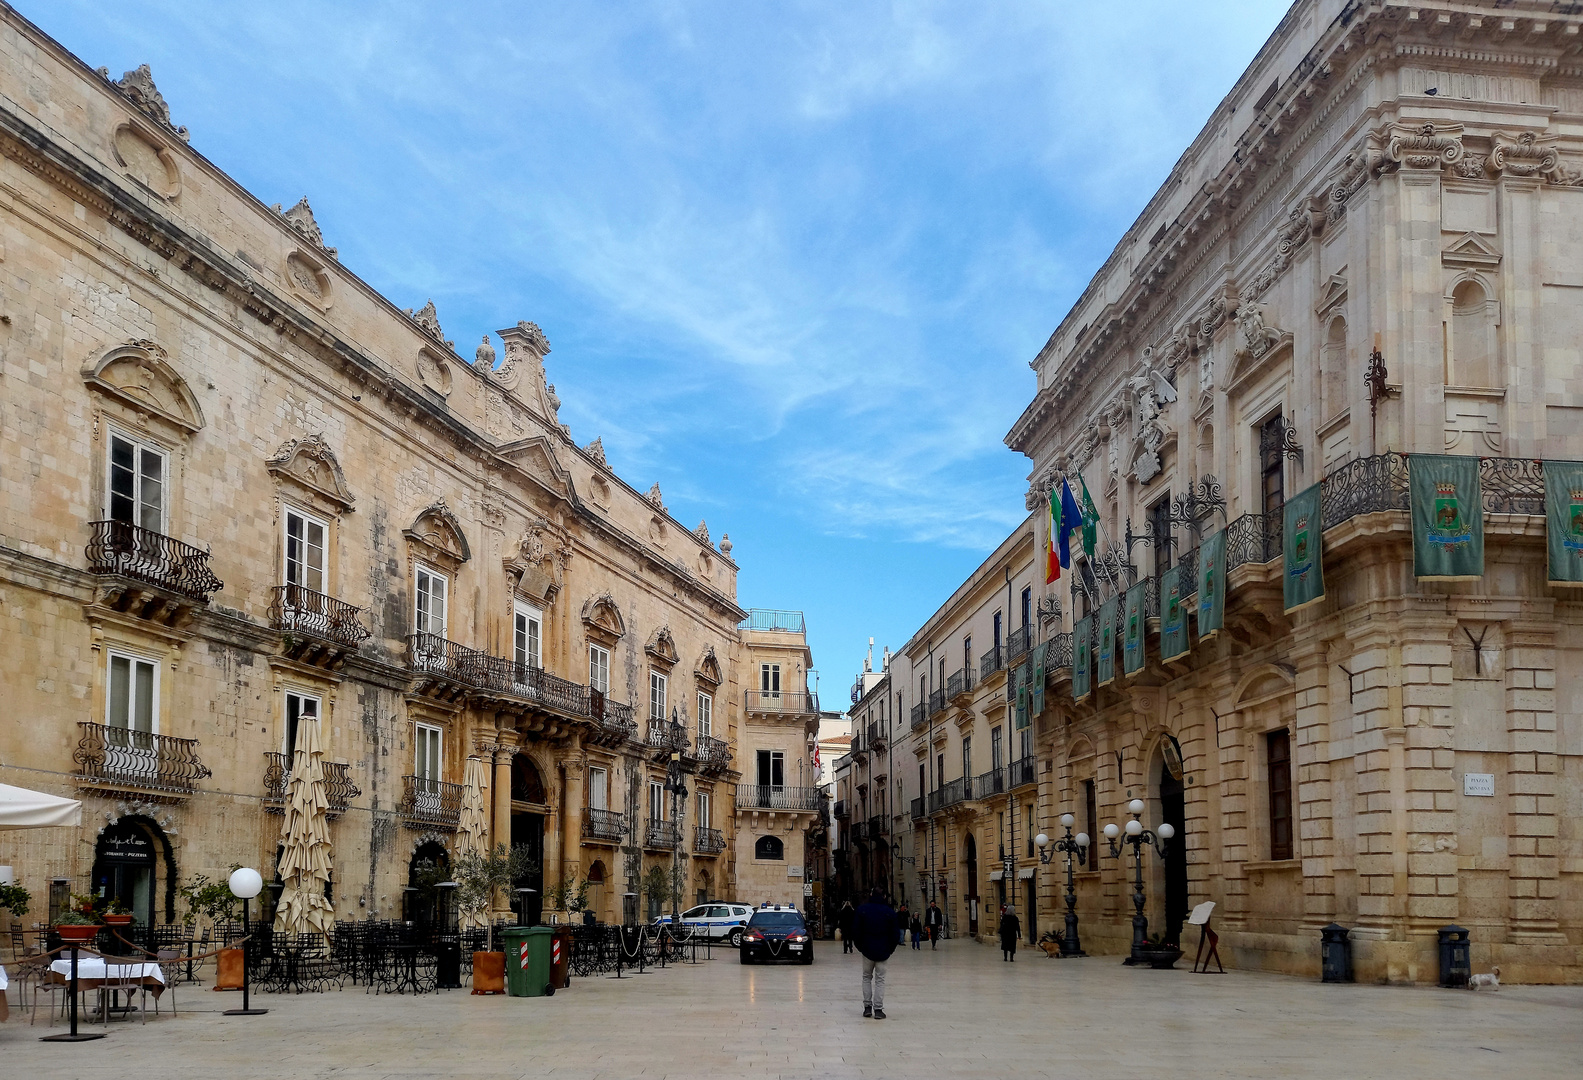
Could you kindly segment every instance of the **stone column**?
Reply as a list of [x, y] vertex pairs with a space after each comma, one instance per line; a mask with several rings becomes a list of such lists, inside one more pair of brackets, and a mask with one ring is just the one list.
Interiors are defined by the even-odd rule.
[[1376, 610], [1375, 617], [1353, 634], [1352, 676], [1357, 686], [1352, 702], [1355, 719], [1354, 755], [1356, 779], [1355, 802], [1358, 924], [1353, 937], [1362, 940], [1387, 941], [1398, 931], [1401, 912], [1394, 899], [1398, 896], [1396, 877], [1399, 868], [1405, 896], [1405, 854], [1397, 795], [1402, 789], [1402, 752], [1405, 736], [1401, 721], [1400, 648], [1394, 643], [1385, 612]]
[[565, 778], [562, 809], [560, 813], [563, 874], [580, 872], [581, 838], [584, 796], [584, 757], [581, 747], [581, 734], [572, 734], [564, 761]]
[[1316, 936], [1318, 929], [1334, 920], [1335, 892], [1332, 870], [1334, 847], [1330, 738], [1329, 676], [1331, 645], [1311, 627], [1295, 640], [1291, 660], [1296, 666], [1296, 714], [1294, 823], [1297, 855], [1303, 863], [1304, 908], [1303, 931]]
[[1209, 711], [1208, 696], [1204, 688], [1192, 687], [1175, 695], [1181, 706], [1180, 729], [1177, 735], [1182, 751], [1184, 798], [1184, 834], [1178, 842], [1185, 843], [1190, 906], [1208, 899], [1220, 900], [1217, 890], [1212, 888], [1213, 856], [1209, 798], [1205, 771], [1209, 757], [1214, 751], [1212, 715]]
[[502, 731], [497, 734], [497, 742], [494, 754], [493, 780], [492, 789], [494, 816], [492, 824], [491, 848], [504, 845], [509, 848], [511, 843], [511, 761], [516, 750], [517, 740], [515, 732]]
[[1567, 940], [1558, 923], [1559, 885], [1557, 800], [1556, 652], [1553, 622], [1514, 622], [1509, 632], [1506, 673], [1506, 716], [1509, 745], [1507, 778], [1510, 927], [1510, 942], [1521, 945], [1564, 945]]
[[[1219, 719], [1220, 739], [1218, 754], [1220, 821], [1220, 878], [1224, 896], [1224, 906], [1222, 927], [1227, 930], [1243, 930], [1246, 926], [1248, 912], [1247, 881], [1244, 866], [1250, 856], [1250, 794], [1248, 788], [1248, 749], [1244, 732], [1245, 718], [1241, 712], [1233, 710], [1222, 713]], [[1230, 702], [1229, 693], [1223, 700]]]

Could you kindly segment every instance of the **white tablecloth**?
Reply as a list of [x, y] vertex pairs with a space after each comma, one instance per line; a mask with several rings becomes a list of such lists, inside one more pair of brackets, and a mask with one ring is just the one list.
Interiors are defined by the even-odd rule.
[[[116, 964], [108, 965], [108, 973], [105, 961], [96, 957], [80, 957], [78, 963], [78, 978], [83, 979], [103, 979], [107, 978], [124, 979], [152, 978], [163, 984], [164, 980], [162, 969], [156, 963]], [[51, 970], [69, 979], [71, 972], [71, 962], [69, 958], [54, 960], [50, 966]]]
[[4, 967], [0, 965], [0, 993], [6, 990], [8, 986], [8, 979], [6, 971]]

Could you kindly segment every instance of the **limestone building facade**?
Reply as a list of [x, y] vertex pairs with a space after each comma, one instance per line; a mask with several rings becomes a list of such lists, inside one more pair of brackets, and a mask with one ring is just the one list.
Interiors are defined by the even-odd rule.
[[[539, 892], [563, 879], [589, 880], [592, 908], [606, 921], [639, 914], [622, 899], [681, 848], [685, 896], [735, 898], [744, 643], [730, 541], [670, 515], [657, 484], [643, 493], [613, 473], [598, 438], [579, 446], [559, 419], [545, 333], [525, 320], [462, 351], [447, 338], [433, 304], [403, 311], [339, 260], [305, 198], [287, 210], [259, 201], [188, 143], [145, 66], [118, 79], [91, 69], [7, 6], [0, 11], [0, 588], [1, 780], [85, 799], [83, 829], [9, 835], [4, 856], [48, 917], [70, 892], [115, 891], [148, 923], [178, 918], [178, 884], [243, 862], [273, 875], [295, 730], [315, 717], [322, 727], [330, 790], [336, 918], [425, 916], [402, 900], [410, 884], [452, 854], [469, 763], [483, 782], [488, 842], [527, 845], [540, 857]], [[673, 808], [658, 788], [672, 751], [680, 751], [693, 805]]]
[[[1436, 931], [1451, 923], [1471, 930], [1475, 971], [1498, 963], [1509, 981], [1577, 981], [1583, 977], [1583, 618], [1576, 590], [1547, 585], [1543, 480], [1548, 462], [1583, 457], [1583, 352], [1583, 22], [1549, 2], [1396, 3], [1300, 0], [1291, 9], [1036, 357], [1037, 393], [1006, 439], [1032, 461], [1029, 501], [1043, 545], [1047, 492], [1064, 480], [1091, 493], [1099, 516], [1098, 550], [1042, 599], [1061, 608], [1038, 746], [1054, 773], [1042, 798], [1087, 826], [1125, 820], [1128, 799], [1146, 800], [1145, 824], [1172, 821], [1179, 834], [1164, 860], [1148, 855], [1149, 926], [1176, 937], [1188, 906], [1213, 899], [1222, 952], [1240, 966], [1316, 974], [1320, 928], [1335, 921], [1350, 929], [1358, 980], [1434, 980]], [[1071, 632], [1098, 602], [1196, 559], [1216, 532], [1227, 537], [1225, 630], [1210, 637], [1193, 621], [1186, 656], [1161, 661], [1157, 589], [1147, 611], [1146, 665], [1074, 701]], [[1478, 457], [1487, 555], [1482, 577], [1454, 582], [1415, 579], [1406, 485], [1413, 455]], [[1324, 601], [1287, 613], [1281, 588], [1284, 506], [1320, 483]], [[1087, 949], [1126, 951], [1131, 892], [1116, 861], [1105, 858], [1078, 886]]]

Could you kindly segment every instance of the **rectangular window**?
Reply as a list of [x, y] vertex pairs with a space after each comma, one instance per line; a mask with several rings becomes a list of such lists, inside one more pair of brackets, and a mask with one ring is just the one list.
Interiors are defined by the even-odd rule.
[[603, 694], [609, 694], [610, 653], [599, 645], [589, 644], [589, 684], [591, 688]]
[[1018, 757], [1020, 761], [1028, 762], [1031, 768], [1033, 757], [1032, 739], [1033, 733], [1031, 726], [1023, 728], [1019, 731], [1019, 742]]
[[964, 672], [970, 672], [974, 671], [974, 658], [972, 648], [972, 638], [971, 635], [964, 637], [962, 646], [963, 650], [963, 668]]
[[443, 638], [447, 636], [447, 606], [448, 578], [420, 563], [415, 569], [416, 585], [416, 599], [415, 622], [416, 632], [430, 634]]
[[781, 672], [779, 664], [766, 664], [761, 664], [761, 692], [768, 697], [777, 698], [781, 691]]
[[712, 695], [701, 691], [697, 695], [697, 716], [698, 734], [702, 737], [708, 737], [712, 735]]
[[652, 822], [659, 822], [665, 820], [664, 807], [664, 788], [662, 783], [651, 780], [648, 785], [648, 820]]
[[588, 804], [591, 809], [603, 811], [607, 809], [608, 803], [608, 772], [603, 768], [591, 767], [589, 771], [588, 790]]
[[971, 758], [971, 737], [963, 737], [962, 742], [962, 774], [965, 779], [972, 777]]
[[1004, 765], [1003, 728], [998, 725], [991, 730], [992, 748], [992, 769], [999, 770]]
[[513, 638], [514, 661], [520, 667], [542, 668], [541, 640], [542, 636], [542, 611], [516, 601], [514, 605]]
[[289, 508], [285, 515], [285, 552], [284, 583], [320, 593], [326, 592], [326, 544], [327, 528], [325, 523]]
[[919, 773], [919, 787], [920, 795], [925, 794], [928, 790], [926, 772], [927, 766], [925, 761], [919, 761], [918, 765]]
[[1261, 512], [1266, 516], [1268, 529], [1268, 521], [1279, 515], [1284, 505], [1284, 482], [1283, 469], [1285, 425], [1284, 417], [1278, 413], [1259, 426], [1260, 481]]
[[1267, 733], [1268, 796], [1270, 825], [1270, 859], [1275, 860], [1288, 860], [1294, 858], [1292, 819], [1292, 782], [1289, 732], [1284, 730]]
[[783, 751], [775, 750], [758, 750], [756, 756], [758, 787], [780, 788], [784, 786], [784, 777], [785, 755]]
[[[1025, 587], [1021, 594], [1021, 615], [1023, 628], [1030, 627], [1032, 619], [1032, 592], [1031, 587]], [[1031, 648], [1032, 643], [1031, 638], [1028, 643]]]
[[1087, 869], [1093, 871], [1099, 869], [1099, 836], [1095, 780], [1090, 779], [1083, 782], [1085, 805], [1086, 830], [1090, 838], [1087, 856]]
[[697, 827], [706, 829], [711, 827], [711, 797], [709, 793], [699, 792], [696, 799]]
[[108, 662], [109, 679], [106, 724], [111, 727], [152, 734], [157, 732], [158, 665], [155, 661], [118, 653], [111, 653]]
[[316, 719], [320, 714], [320, 698], [288, 691], [285, 696], [285, 727], [283, 745], [283, 752], [290, 758], [295, 752], [299, 722], [305, 719]]
[[941, 752], [936, 755], [936, 773], [935, 782], [937, 788], [944, 783], [944, 759], [945, 755]]
[[650, 671], [650, 719], [666, 719], [667, 697], [667, 676], [661, 672]]
[[994, 613], [992, 626], [993, 646], [997, 651], [1003, 643], [1003, 626], [1002, 613], [998, 611]]
[[1162, 497], [1149, 508], [1148, 517], [1153, 537], [1154, 576], [1159, 579], [1172, 567], [1172, 533], [1170, 495], [1168, 490]]
[[919, 704], [926, 703], [928, 698], [927, 685], [927, 675], [920, 675], [919, 688]]
[[1026, 857], [1032, 858], [1035, 854], [1034, 833], [1034, 804], [1027, 804], [1024, 815], [1026, 842]]
[[441, 741], [441, 728], [417, 723], [414, 759], [414, 776], [431, 781], [439, 781], [442, 776]]
[[163, 452], [113, 432], [109, 439], [108, 500], [107, 515], [110, 520], [123, 522], [158, 533], [164, 533], [164, 497], [166, 464]]

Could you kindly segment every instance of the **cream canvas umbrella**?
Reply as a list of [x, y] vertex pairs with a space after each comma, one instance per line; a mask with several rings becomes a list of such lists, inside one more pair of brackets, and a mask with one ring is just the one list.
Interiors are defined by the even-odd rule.
[[82, 802], [0, 783], [0, 830], [9, 830], [80, 825]]
[[277, 908], [274, 930], [287, 933], [329, 932], [333, 923], [333, 909], [324, 894], [331, 870], [331, 849], [327, 824], [328, 803], [324, 781], [319, 718], [304, 718], [299, 722], [282, 833], [283, 850], [279, 870], [284, 886]]
[[[474, 755], [467, 759], [464, 776], [464, 788], [458, 826], [459, 833], [457, 846], [458, 854], [483, 853], [487, 850], [487, 818], [485, 808], [486, 767], [481, 757]], [[484, 928], [488, 922], [488, 913], [484, 911], [461, 912], [459, 921], [462, 928]]]

